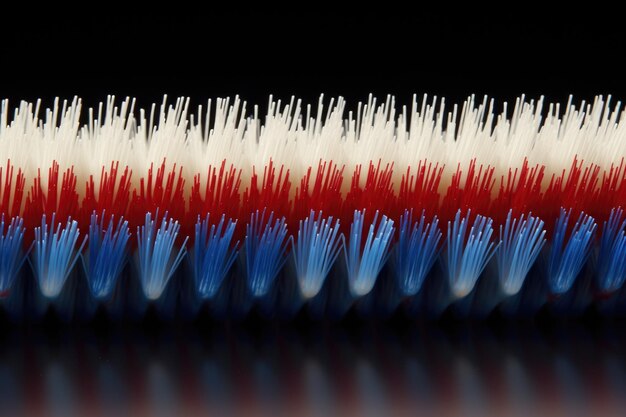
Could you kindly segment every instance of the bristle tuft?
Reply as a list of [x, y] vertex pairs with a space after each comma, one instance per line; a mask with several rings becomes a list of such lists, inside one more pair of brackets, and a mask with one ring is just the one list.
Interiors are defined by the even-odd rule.
[[600, 245], [597, 266], [598, 290], [603, 294], [609, 294], [618, 291], [622, 286], [626, 277], [626, 222], [621, 208], [612, 209], [608, 221], [604, 221]]
[[369, 293], [374, 286], [379, 274], [387, 260], [394, 231], [394, 222], [383, 215], [378, 223], [379, 211], [375, 213], [374, 218], [369, 227], [365, 242], [362, 241], [363, 230], [365, 215], [365, 210], [360, 211], [356, 210], [354, 215], [347, 244], [344, 246], [350, 291], [354, 297], [360, 297]]
[[248, 284], [251, 294], [255, 297], [262, 297], [269, 292], [279, 272], [286, 261], [286, 253], [288, 246], [287, 230], [286, 220], [283, 216], [272, 224], [275, 213], [271, 212], [266, 222], [265, 217], [266, 209], [253, 212], [246, 228], [245, 251]]
[[199, 295], [204, 299], [213, 297], [218, 290], [234, 262], [238, 253], [239, 241], [232, 245], [236, 222], [230, 219], [226, 222], [225, 216], [222, 215], [217, 225], [210, 225], [208, 213], [202, 222], [199, 216], [195, 228], [195, 239], [193, 249], [191, 253], [195, 282]]
[[143, 226], [137, 226], [137, 233], [138, 249], [137, 262], [139, 273], [139, 277], [145, 297], [149, 300], [155, 300], [159, 298], [165, 289], [170, 279], [186, 254], [185, 246], [188, 239], [187, 236], [177, 252], [174, 246], [180, 229], [180, 224], [172, 219], [168, 220], [166, 211], [158, 228], [158, 208], [153, 219], [149, 211], [145, 216], [145, 222]]
[[105, 228], [105, 215], [103, 211], [100, 219], [94, 210], [91, 216], [91, 220], [89, 228], [89, 243], [87, 261], [85, 265], [85, 269], [91, 293], [96, 299], [106, 299], [110, 297], [125, 264], [127, 257], [127, 249], [130, 236], [128, 221], [120, 217], [116, 225], [113, 214]]
[[559, 217], [556, 221], [550, 256], [548, 284], [552, 294], [557, 295], [567, 292], [572, 286], [576, 278], [585, 264], [590, 253], [596, 229], [596, 225], [595, 221], [592, 217], [581, 212], [566, 242], [566, 236], [568, 232], [568, 226], [570, 215], [572, 211], [561, 208]]
[[493, 233], [492, 220], [480, 215], [475, 217], [472, 227], [468, 230], [470, 219], [470, 212], [465, 216], [461, 218], [461, 210], [457, 210], [453, 223], [448, 221], [447, 252], [445, 257], [449, 283], [454, 298], [462, 298], [466, 296], [473, 290], [477, 280], [499, 245], [490, 240]]
[[22, 248], [25, 230], [23, 223], [23, 219], [16, 217], [12, 218], [5, 233], [5, 218], [3, 213], [0, 222], [0, 297], [5, 296], [12, 286], [18, 273], [26, 258], [27, 254], [25, 254]]
[[430, 271], [438, 256], [442, 234], [438, 226], [438, 218], [435, 216], [430, 223], [426, 223], [425, 208], [417, 221], [413, 222], [413, 211], [406, 210], [400, 219], [399, 236], [395, 251], [395, 261], [396, 275], [398, 286], [404, 297], [414, 296], [421, 288], [426, 276]]
[[496, 256], [499, 279], [502, 291], [507, 295], [513, 295], [519, 292], [530, 269], [536, 260], [546, 241], [544, 236], [546, 232], [543, 228], [544, 222], [530, 214], [526, 220], [523, 215], [513, 219], [513, 210], [509, 210], [504, 226], [500, 225], [500, 239], [501, 243]]
[[50, 227], [46, 224], [46, 214], [41, 217], [41, 227], [35, 227], [35, 238], [33, 254], [33, 268], [42, 294], [46, 297], [51, 299], [56, 297], [60, 294], [67, 279], [77, 261], [88, 238], [87, 234], [77, 248], [80, 234], [77, 222], [68, 217], [65, 227], [61, 228], [62, 224], [58, 223], [56, 230], [54, 229], [55, 221], [55, 212], [51, 217]]
[[299, 229], [293, 247], [297, 276], [301, 292], [305, 300], [314, 297], [320, 290], [324, 282], [339, 254], [343, 243], [343, 238], [338, 236], [339, 228], [339, 220], [335, 220], [333, 225], [333, 217], [323, 218], [321, 211], [317, 214], [312, 210], [307, 218], [299, 222]]

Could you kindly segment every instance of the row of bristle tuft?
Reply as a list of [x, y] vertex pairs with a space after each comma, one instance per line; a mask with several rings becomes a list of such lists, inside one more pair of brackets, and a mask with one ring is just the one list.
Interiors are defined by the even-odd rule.
[[[77, 222], [68, 218], [66, 224], [56, 223], [54, 214], [49, 224], [44, 215], [29, 249], [23, 250], [25, 229], [22, 218], [13, 218], [7, 228], [3, 217], [0, 244], [0, 292], [5, 309], [15, 318], [40, 313], [50, 307], [72, 310], [69, 317], [88, 318], [100, 307], [120, 312], [137, 311], [138, 316], [151, 303], [172, 313], [192, 315], [207, 304], [219, 316], [244, 316], [253, 308], [260, 308], [265, 314], [291, 317], [303, 308], [315, 317], [341, 317], [354, 307], [366, 315], [389, 316], [398, 310], [435, 318], [450, 307], [465, 315], [485, 317], [497, 310], [512, 316], [534, 314], [545, 305], [554, 307], [557, 312], [580, 314], [594, 305], [613, 315], [625, 308], [622, 289], [626, 274], [626, 219], [622, 209], [614, 209], [599, 233], [595, 219], [583, 213], [573, 222], [570, 210], [561, 209], [550, 241], [546, 242], [544, 222], [531, 214], [514, 217], [511, 210], [497, 232], [491, 218], [458, 210], [444, 235], [437, 219], [405, 210], [398, 223], [377, 212], [367, 221], [366, 210], [355, 211], [347, 234], [340, 232], [340, 220], [313, 211], [300, 222], [296, 232], [290, 235], [285, 220], [265, 210], [251, 213], [243, 243], [235, 242], [236, 221], [222, 215], [215, 223], [209, 215], [196, 221], [193, 243], [179, 238], [180, 224], [164, 215], [147, 213], [133, 240], [126, 220], [92, 214], [88, 233], [82, 237]], [[23, 267], [26, 260], [31, 268]]]
[[392, 97], [379, 106], [373, 98], [344, 120], [345, 102], [332, 100], [326, 111], [321, 98], [316, 114], [293, 99], [287, 105], [270, 100], [267, 116], [248, 115], [241, 100], [221, 100], [191, 116], [188, 99], [135, 115], [134, 102], [128, 99], [117, 106], [112, 97], [95, 112], [90, 109], [86, 125], [81, 125], [81, 100], [56, 105], [39, 118], [39, 104], [22, 103], [10, 121], [7, 102], [3, 102], [0, 125], [0, 158], [8, 162], [0, 170], [0, 300], [9, 317], [39, 317], [51, 307], [67, 318], [90, 318], [101, 308], [114, 317], [141, 316], [151, 304], [163, 315], [192, 317], [205, 308], [217, 317], [244, 317], [253, 310], [269, 316], [293, 317], [303, 310], [313, 317], [342, 317], [351, 310], [363, 315], [389, 316], [399, 312], [414, 317], [437, 317], [449, 310], [463, 316], [485, 317], [495, 312], [511, 316], [528, 316], [546, 308], [556, 314], [574, 315], [593, 309], [612, 316], [626, 312], [626, 220], [621, 207], [626, 207], [626, 120], [619, 103], [614, 107], [600, 96], [592, 105], [549, 105], [520, 98], [512, 110], [496, 115], [493, 102], [476, 103], [473, 97], [450, 112], [426, 98], [397, 113]]

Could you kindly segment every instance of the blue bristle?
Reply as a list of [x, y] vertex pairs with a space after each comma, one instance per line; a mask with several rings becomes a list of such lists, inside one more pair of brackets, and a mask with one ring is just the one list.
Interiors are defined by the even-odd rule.
[[581, 212], [581, 213], [572, 231], [569, 239], [564, 246], [568, 223], [571, 211], [561, 208], [560, 214], [556, 222], [549, 262], [549, 272], [548, 283], [551, 293], [556, 295], [565, 293], [570, 289], [573, 284], [575, 279], [583, 267], [591, 251], [594, 236], [596, 229], [596, 224], [594, 218]]
[[[137, 228], [138, 249], [136, 255], [137, 274], [128, 281], [133, 292], [120, 299], [119, 312], [134, 309], [141, 315], [152, 302], [161, 317], [179, 310], [180, 292], [167, 289], [188, 290], [192, 315], [206, 305], [223, 316], [242, 317], [254, 308], [266, 317], [284, 316], [292, 317], [304, 307], [316, 317], [342, 318], [352, 307], [359, 315], [391, 314], [400, 306], [412, 305], [406, 312], [438, 318], [445, 309], [463, 317], [486, 317], [496, 308], [508, 314], [532, 314], [544, 308], [552, 314], [571, 314], [612, 298], [593, 297], [590, 284], [594, 278], [599, 295], [619, 294], [611, 299], [621, 304], [626, 278], [626, 216], [622, 208], [614, 208], [602, 228], [602, 235], [596, 248], [594, 241], [597, 225], [591, 216], [581, 213], [574, 225], [569, 223], [571, 211], [562, 208], [556, 220], [552, 239], [546, 244], [545, 222], [529, 213], [515, 217], [511, 210], [500, 227], [498, 242], [491, 218], [459, 210], [449, 223], [444, 243], [438, 218], [426, 219], [424, 211], [418, 216], [406, 209], [400, 217], [397, 245], [393, 244], [394, 222], [378, 212], [366, 219], [365, 210], [354, 211], [349, 235], [341, 235], [339, 220], [314, 211], [299, 222], [298, 232], [293, 237], [288, 233], [286, 219], [264, 209], [251, 214], [242, 253], [239, 258], [239, 242], [233, 243], [237, 222], [222, 215], [212, 226], [209, 215], [198, 219], [195, 228], [195, 245], [190, 253], [191, 285], [178, 287], [169, 283], [186, 254], [186, 238], [180, 248], [176, 242], [181, 226], [173, 220], [154, 212], [145, 214], [145, 224]], [[127, 260], [130, 235], [125, 219], [99, 215], [91, 214], [88, 235], [81, 238], [77, 222], [68, 217], [66, 224], [55, 225], [55, 215], [42, 217], [41, 227], [36, 227], [32, 253], [23, 248], [24, 226], [19, 216], [6, 223], [0, 217], [0, 294], [4, 308], [13, 315], [23, 311], [40, 318], [51, 303], [68, 318], [92, 315], [104, 300], [110, 300]], [[69, 279], [86, 242], [84, 265], [87, 281]], [[14, 280], [25, 259], [29, 261], [36, 279]], [[382, 269], [391, 256], [390, 276], [381, 276]], [[291, 248], [293, 252], [293, 263], [281, 274]], [[91, 295], [84, 300], [100, 300], [85, 307], [80, 300], [88, 291]], [[229, 274], [237, 260], [241, 274]], [[592, 249], [596, 251], [592, 262], [585, 268]], [[36, 294], [32, 292], [32, 282], [37, 282]], [[343, 245], [344, 256], [338, 260]]]
[[420, 290], [424, 280], [437, 258], [442, 234], [438, 226], [438, 217], [434, 217], [431, 223], [427, 223], [423, 211], [418, 221], [413, 222], [413, 211], [406, 210], [400, 219], [399, 237], [395, 253], [395, 269], [398, 286], [404, 296], [413, 296]]
[[88, 261], [84, 266], [86, 273], [91, 294], [97, 299], [108, 299], [111, 295], [127, 259], [126, 252], [130, 234], [127, 220], [126, 222], [121, 216], [116, 225], [114, 221], [114, 216], [111, 216], [107, 227], [105, 228], [104, 211], [100, 219], [94, 210], [91, 216], [89, 231]]
[[265, 209], [261, 212], [257, 211], [252, 213], [250, 221], [246, 228], [245, 251], [248, 287], [254, 297], [261, 297], [267, 294], [286, 260], [286, 252], [288, 247], [287, 230], [285, 218], [277, 219], [272, 227], [273, 211], [265, 222]]
[[293, 245], [296, 272], [302, 295], [305, 299], [315, 296], [320, 290], [340, 252], [343, 242], [343, 235], [339, 235], [339, 219], [333, 224], [333, 218], [323, 219], [321, 211], [315, 219], [315, 212], [311, 211], [309, 217], [300, 221], [297, 237]]
[[626, 220], [622, 220], [623, 216], [623, 212], [622, 208], [612, 209], [608, 221], [604, 222], [597, 265], [597, 282], [599, 290], [604, 293], [609, 293], [619, 290], [626, 278]]
[[227, 223], [224, 214], [217, 225], [210, 225], [208, 213], [202, 222], [199, 215], [195, 228], [195, 244], [192, 251], [193, 267], [195, 282], [200, 297], [204, 299], [212, 297], [216, 294], [237, 256], [239, 243], [231, 246], [232, 239], [236, 228], [236, 222], [229, 219]]
[[3, 213], [0, 222], [0, 294], [3, 294], [11, 288], [16, 277], [27, 256], [22, 249], [23, 239], [25, 230], [23, 224], [23, 219], [19, 217], [12, 218], [5, 234], [5, 219]]
[[507, 295], [513, 295], [519, 292], [525, 280], [527, 275], [537, 258], [546, 241], [545, 237], [544, 222], [530, 213], [526, 220], [522, 214], [519, 218], [512, 218], [512, 211], [509, 211], [504, 226], [500, 225], [500, 238], [501, 244], [496, 254], [498, 274], [501, 290]]
[[49, 231], [46, 221], [46, 215], [42, 215], [42, 226], [34, 228], [35, 238], [33, 256], [33, 269], [42, 294], [48, 298], [55, 298], [61, 293], [63, 286], [79, 257], [88, 238], [86, 234], [79, 247], [75, 248], [80, 235], [77, 222], [68, 217], [65, 228], [61, 229], [60, 222], [54, 232], [55, 216], [53, 212]]
[[378, 276], [388, 258], [394, 229], [394, 222], [383, 215], [379, 224], [378, 219], [379, 214], [377, 210], [373, 221], [370, 225], [365, 244], [361, 250], [365, 210], [361, 211], [355, 210], [348, 244], [344, 246], [344, 251], [348, 273], [348, 278], [351, 294], [356, 297], [364, 296], [370, 292], [374, 286]]
[[179, 223], [171, 219], [167, 222], [167, 211], [163, 216], [160, 227], [156, 227], [155, 221], [158, 217], [158, 209], [154, 221], [149, 211], [145, 217], [145, 225], [137, 228], [139, 277], [144, 295], [149, 300], [157, 300], [162, 294], [170, 279], [186, 254], [185, 246], [188, 238], [187, 236], [177, 253], [173, 248], [180, 229]]
[[470, 211], [468, 210], [467, 216], [461, 218], [461, 210], [458, 210], [455, 216], [454, 222], [448, 222], [446, 265], [449, 283], [454, 297], [462, 298], [468, 295], [473, 289], [480, 275], [495, 252], [500, 245], [490, 241], [493, 233], [492, 219], [477, 214], [466, 241], [467, 228], [469, 223]]

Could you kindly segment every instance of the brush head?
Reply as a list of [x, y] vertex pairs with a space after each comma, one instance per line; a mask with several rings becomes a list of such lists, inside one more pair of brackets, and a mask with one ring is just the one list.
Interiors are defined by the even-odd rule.
[[188, 98], [138, 111], [130, 98], [119, 104], [111, 97], [95, 111], [88, 110], [85, 124], [81, 100], [56, 101], [40, 120], [38, 104], [21, 103], [13, 113], [5, 100], [0, 110], [0, 155], [8, 161], [0, 170], [0, 212], [3, 216], [0, 240], [0, 293], [8, 300], [5, 308], [32, 315], [48, 307], [67, 308], [70, 317], [90, 316], [99, 306], [121, 316], [140, 316], [153, 305], [165, 316], [192, 315], [205, 307], [218, 317], [244, 316], [254, 310], [268, 317], [290, 317], [302, 310], [315, 317], [341, 317], [354, 309], [361, 315], [387, 316], [401, 310], [407, 314], [438, 315], [450, 309], [463, 316], [479, 313], [533, 314], [544, 307], [567, 315], [593, 308], [617, 314], [622, 309], [621, 295], [626, 273], [623, 207], [626, 203], [626, 125], [621, 108], [598, 96], [593, 103], [559, 105], [518, 98], [511, 110], [496, 114], [493, 100], [472, 97], [447, 111], [443, 100], [426, 97], [397, 112], [393, 96], [380, 103], [372, 96], [351, 113], [341, 97], [327, 105], [321, 97], [316, 111], [296, 100], [270, 100], [267, 115], [249, 114], [240, 98], [211, 101], [194, 116]]

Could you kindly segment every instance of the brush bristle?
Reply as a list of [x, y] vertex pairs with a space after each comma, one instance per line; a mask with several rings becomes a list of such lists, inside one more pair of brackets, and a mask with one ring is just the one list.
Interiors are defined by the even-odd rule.
[[486, 316], [494, 311], [513, 316], [546, 309], [556, 314], [581, 314], [591, 309], [609, 315], [626, 314], [626, 224], [622, 207], [626, 207], [626, 114], [601, 96], [590, 104], [560, 106], [521, 98], [497, 115], [492, 101], [473, 98], [447, 112], [443, 100], [425, 98], [397, 111], [392, 96], [380, 105], [374, 97], [347, 113], [344, 99], [332, 100], [327, 109], [321, 96], [316, 112], [292, 98], [287, 104], [271, 98], [265, 117], [255, 107], [251, 116], [241, 99], [220, 99], [192, 115], [187, 98], [136, 112], [133, 99], [117, 105], [114, 97], [83, 115], [80, 99], [58, 102], [40, 118], [40, 105], [22, 102], [12, 114], [5, 100], [0, 111], [0, 158], [8, 162], [0, 168], [0, 295], [5, 310], [10, 317], [37, 317], [43, 305], [66, 310], [71, 318], [90, 318], [98, 307], [124, 316], [129, 310], [142, 312], [150, 303], [166, 317], [198, 312], [203, 305], [218, 315], [250, 311], [256, 306], [263, 315], [292, 317], [302, 309], [314, 316], [340, 316], [353, 309], [365, 315], [442, 313], [446, 308], [462, 315]]

